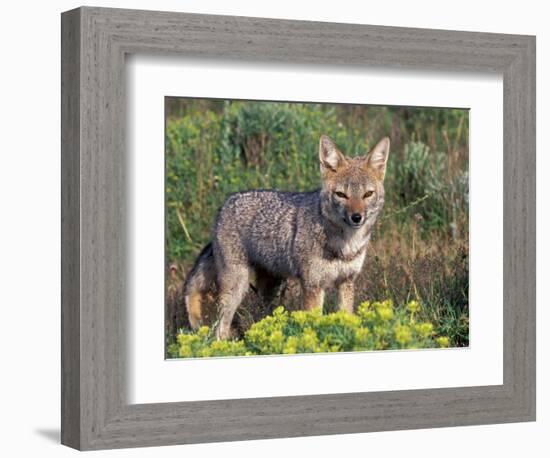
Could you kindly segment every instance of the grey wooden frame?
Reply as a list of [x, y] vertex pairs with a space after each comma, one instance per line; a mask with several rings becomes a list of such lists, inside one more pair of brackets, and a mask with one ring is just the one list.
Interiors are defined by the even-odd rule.
[[[81, 450], [347, 433], [535, 420], [535, 37], [527, 36], [281, 20], [83, 7], [62, 13], [62, 443]], [[127, 404], [125, 393], [126, 220], [125, 215], [125, 54], [147, 53], [314, 64], [368, 65], [455, 71], [501, 72], [504, 82], [504, 367], [503, 385], [454, 388], [136, 405]]]

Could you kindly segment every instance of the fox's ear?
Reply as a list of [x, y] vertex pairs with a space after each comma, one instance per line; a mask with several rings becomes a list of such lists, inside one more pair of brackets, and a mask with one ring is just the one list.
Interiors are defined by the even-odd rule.
[[334, 172], [336, 171], [347, 162], [344, 156], [338, 149], [334, 142], [327, 135], [321, 135], [319, 147], [319, 156], [321, 171], [323, 176], [328, 172]]
[[378, 179], [383, 180], [385, 175], [387, 161], [389, 153], [390, 145], [390, 141], [388, 137], [385, 137], [376, 144], [366, 156], [366, 167], [377, 174]]

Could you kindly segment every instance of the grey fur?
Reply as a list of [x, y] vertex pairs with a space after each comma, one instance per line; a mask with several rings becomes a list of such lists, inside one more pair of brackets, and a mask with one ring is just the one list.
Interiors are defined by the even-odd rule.
[[[344, 156], [327, 136], [321, 136], [319, 151], [323, 188], [312, 192], [284, 192], [272, 190], [256, 190], [236, 193], [229, 196], [218, 213], [214, 226], [212, 242], [200, 254], [186, 281], [185, 299], [191, 325], [195, 328], [201, 324], [200, 311], [202, 297], [215, 282], [218, 290], [218, 315], [217, 338], [227, 338], [230, 334], [231, 323], [235, 313], [248, 289], [250, 272], [254, 271], [266, 283], [277, 284], [280, 279], [294, 278], [300, 281], [304, 294], [304, 307], [308, 309], [322, 305], [324, 289], [335, 286], [340, 288], [339, 308], [352, 312], [353, 308], [353, 281], [362, 269], [371, 232], [384, 203], [383, 174], [378, 173], [381, 166], [384, 170], [389, 149], [389, 140], [383, 139], [368, 155], [351, 158]], [[360, 222], [352, 222], [353, 214]]]

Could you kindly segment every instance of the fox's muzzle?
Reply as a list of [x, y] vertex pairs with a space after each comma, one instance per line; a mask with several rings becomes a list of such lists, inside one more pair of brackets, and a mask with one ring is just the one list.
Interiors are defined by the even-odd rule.
[[366, 219], [363, 214], [355, 212], [351, 214], [347, 213], [344, 219], [344, 220], [348, 225], [354, 228], [358, 228], [362, 226], [364, 223]]

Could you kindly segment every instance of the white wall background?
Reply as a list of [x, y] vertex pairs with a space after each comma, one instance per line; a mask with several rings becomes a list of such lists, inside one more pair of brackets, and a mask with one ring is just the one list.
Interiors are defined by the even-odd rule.
[[[2, 434], [0, 450], [4, 456], [69, 456], [77, 453], [59, 445], [60, 401], [60, 344], [60, 156], [59, 152], [60, 98], [60, 12], [80, 5], [75, 1], [57, 0], [53, 2], [11, 2], [3, 5], [0, 28], [2, 68], [0, 74], [0, 342], [2, 369], [0, 380], [0, 418]], [[548, 84], [543, 84], [550, 79], [550, 32], [543, 2], [533, 0], [489, 2], [465, 0], [457, 2], [394, 0], [390, 2], [355, 2], [348, 0], [333, 2], [282, 0], [263, 2], [251, 0], [155, 0], [97, 1], [92, 4], [103, 6], [326, 21], [466, 30], [537, 35], [538, 219], [538, 422], [530, 423], [289, 439], [98, 452], [98, 456], [223, 456], [227, 457], [292, 456], [303, 453], [320, 457], [339, 456], [345, 454], [420, 457], [518, 456], [541, 457], [550, 454], [550, 399], [547, 388], [550, 371], [548, 344], [549, 313], [542, 308], [550, 297], [547, 279], [549, 242], [542, 236], [549, 231], [548, 198], [550, 183], [545, 178], [550, 172], [548, 156], [541, 153], [549, 148], [549, 138], [542, 129], [550, 123]]]

